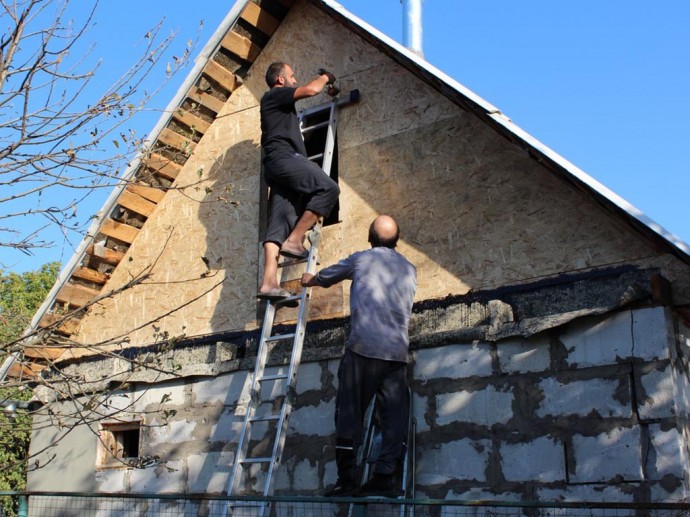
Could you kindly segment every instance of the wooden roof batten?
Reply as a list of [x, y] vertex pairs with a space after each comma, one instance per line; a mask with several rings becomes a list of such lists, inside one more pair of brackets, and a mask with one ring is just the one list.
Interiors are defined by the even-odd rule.
[[[251, 64], [259, 55], [263, 47], [249, 38], [234, 31], [240, 18], [266, 37], [272, 36], [282, 20], [265, 10], [264, 5], [273, 3], [283, 9], [283, 18], [294, 0], [266, 0], [260, 5], [250, 0], [240, 0], [233, 6], [197, 57], [194, 66], [150, 133], [147, 142], [153, 151], [136, 157], [120, 177], [120, 183], [112, 192], [71, 259], [61, 272], [54, 286], [35, 315], [25, 333], [59, 324], [56, 331], [67, 336], [77, 331], [82, 313], [62, 322], [62, 316], [50, 312], [59, 306], [68, 306], [72, 309], [84, 307], [100, 295], [112, 271], [107, 273], [91, 266], [91, 262], [117, 268], [141, 229], [117, 219], [114, 215], [118, 210], [133, 214], [136, 219], [146, 221], [154, 212], [167, 191], [146, 181], [146, 177], [155, 177], [172, 184], [198, 143], [179, 127], [188, 128], [190, 135], [204, 136], [226, 102], [198, 86], [202, 78], [212, 82], [229, 97], [242, 81], [239, 69], [231, 70], [213, 57], [223, 51], [232, 55], [239, 61]], [[45, 366], [46, 355], [31, 353], [26, 357], [39, 362], [27, 364], [17, 362], [20, 358], [15, 354], [9, 355], [0, 367], [0, 383], [8, 375], [37, 375]], [[58, 359], [61, 353], [59, 347], [51, 347], [50, 360]], [[203, 118], [196, 112], [198, 107], [206, 109], [207, 117]], [[117, 247], [107, 247], [110, 239], [117, 243]], [[191, 109], [184, 107], [186, 102], [191, 103]], [[175, 160], [165, 154], [175, 154]], [[209, 113], [214, 120], [207, 120]]]

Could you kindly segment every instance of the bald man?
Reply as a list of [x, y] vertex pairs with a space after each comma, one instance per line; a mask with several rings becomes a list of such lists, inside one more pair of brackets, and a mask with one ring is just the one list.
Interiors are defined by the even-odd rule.
[[[344, 356], [339, 366], [335, 417], [336, 427], [336, 460], [338, 471], [338, 479], [334, 487], [326, 492], [326, 496], [378, 495], [398, 496], [393, 487], [393, 474], [403, 453], [409, 410], [407, 371], [409, 337], [408, 328], [416, 287], [416, 268], [395, 250], [399, 237], [399, 227], [391, 216], [381, 215], [374, 220], [369, 229], [369, 241], [371, 249], [354, 253], [336, 264], [319, 271], [316, 275], [304, 274], [301, 281], [302, 285], [327, 287], [347, 279], [352, 280], [350, 298], [351, 328]], [[377, 406], [381, 420], [382, 441], [381, 450], [373, 471], [373, 477], [360, 488], [357, 481], [356, 450], [362, 440], [362, 426], [364, 414], [373, 396], [377, 396]]]

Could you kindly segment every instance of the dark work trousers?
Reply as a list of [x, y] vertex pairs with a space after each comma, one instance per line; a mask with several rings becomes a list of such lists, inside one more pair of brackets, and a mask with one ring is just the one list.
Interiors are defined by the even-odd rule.
[[264, 176], [267, 184], [271, 189], [271, 194], [269, 202], [269, 215], [264, 242], [273, 242], [281, 244], [286, 240], [304, 210], [309, 210], [321, 216], [326, 217], [330, 214], [337, 201], [340, 192], [337, 183], [332, 179], [316, 164], [300, 154], [284, 154], [278, 157], [267, 157], [264, 161]]
[[338, 374], [339, 383], [337, 392], [335, 417], [336, 425], [336, 461], [338, 468], [338, 478], [344, 481], [355, 481], [357, 474], [355, 452], [363, 437], [363, 418], [371, 399], [376, 395], [377, 407], [380, 420], [382, 436], [381, 450], [374, 468], [374, 473], [385, 474], [394, 474], [397, 462], [402, 456], [408, 425], [409, 401], [406, 363], [369, 358], [357, 354], [347, 348], [339, 367]]

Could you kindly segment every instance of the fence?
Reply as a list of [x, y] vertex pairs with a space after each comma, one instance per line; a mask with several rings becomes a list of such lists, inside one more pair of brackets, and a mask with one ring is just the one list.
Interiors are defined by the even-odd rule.
[[[566, 503], [432, 500], [405, 500], [303, 497], [281, 497], [233, 498], [217, 496], [170, 494], [96, 494], [32, 492], [28, 493], [2, 492], [0, 496], [0, 517], [15, 515], [22, 517], [126, 517], [173, 516], [178, 517], [251, 516], [262, 515], [279, 517], [510, 517], [690, 517], [690, 503], [612, 503], [576, 502]], [[13, 509], [6, 513], [1, 510], [10, 499]]]

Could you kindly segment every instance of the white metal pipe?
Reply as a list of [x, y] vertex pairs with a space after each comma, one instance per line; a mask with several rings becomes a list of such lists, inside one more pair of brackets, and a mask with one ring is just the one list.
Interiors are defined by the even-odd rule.
[[422, 0], [401, 0], [403, 5], [403, 45], [410, 50], [419, 56], [423, 56], [423, 40], [422, 17]]

